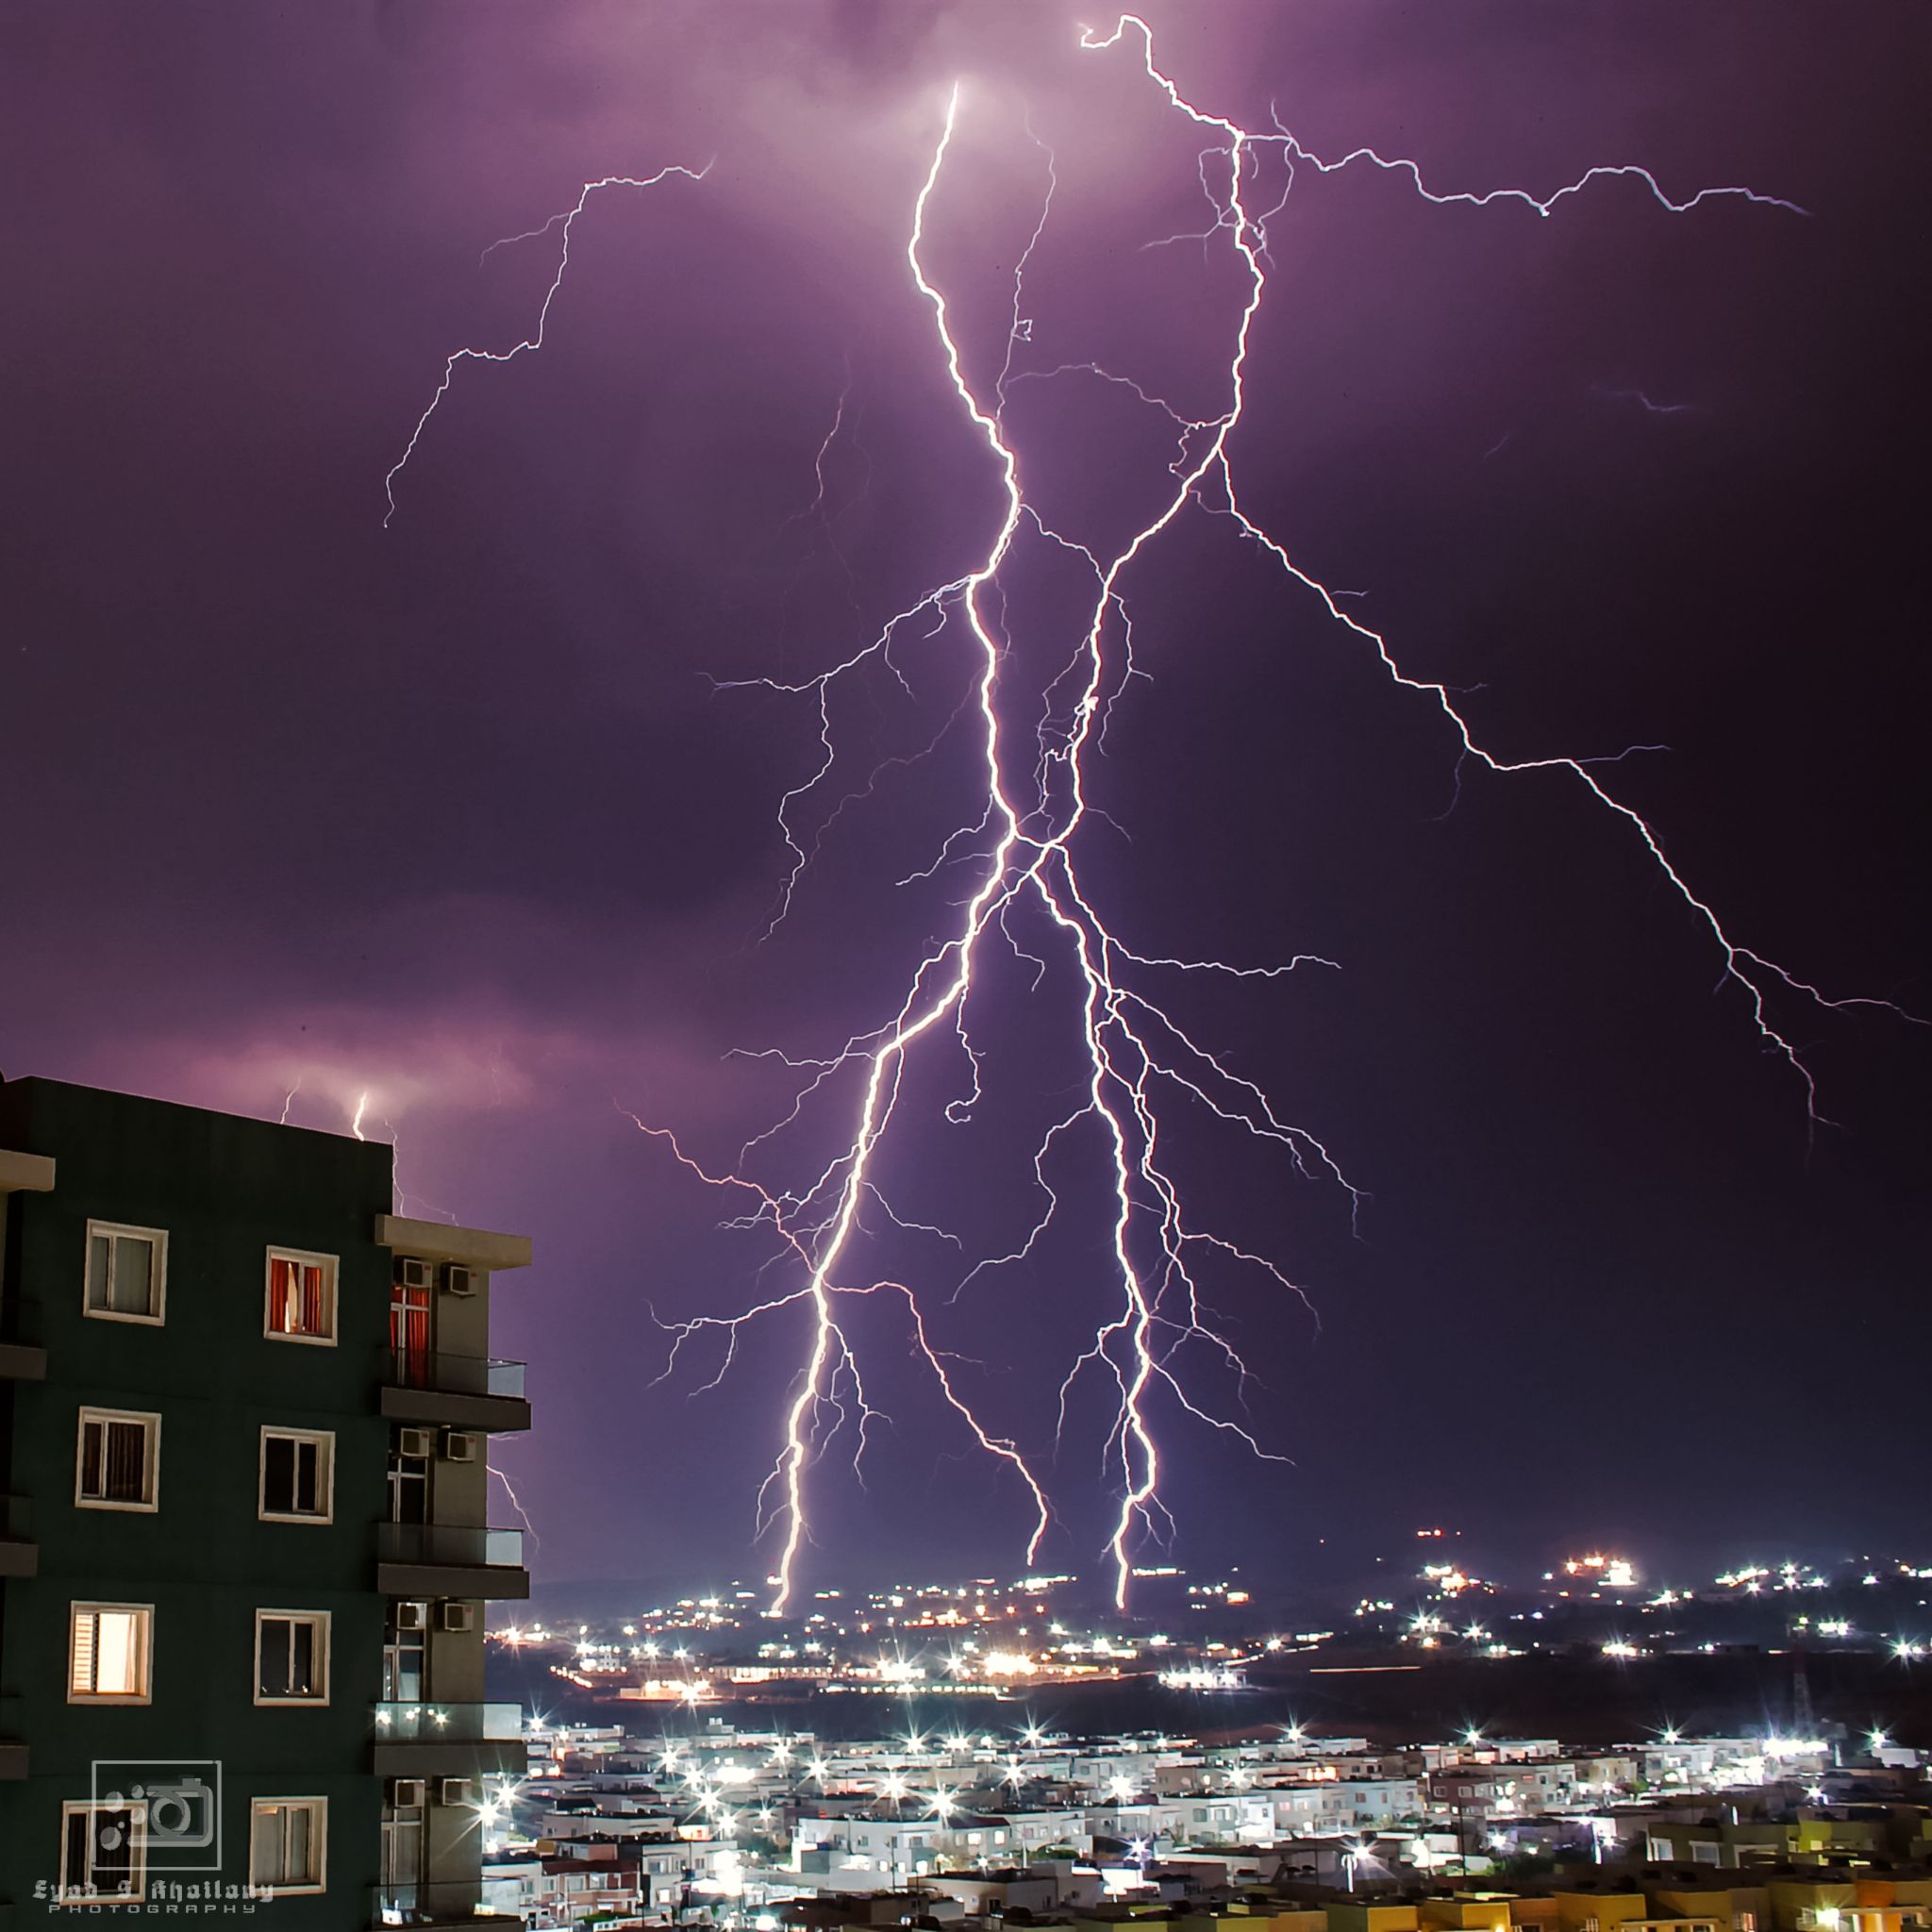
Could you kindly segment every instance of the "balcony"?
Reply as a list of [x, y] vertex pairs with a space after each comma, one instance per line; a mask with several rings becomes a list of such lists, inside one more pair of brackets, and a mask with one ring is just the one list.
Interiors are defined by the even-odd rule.
[[381, 1703], [373, 1707], [374, 1771], [382, 1776], [521, 1776], [526, 1768], [527, 1755], [523, 1740], [523, 1707], [514, 1703], [457, 1703], [423, 1701], [411, 1703]]
[[375, 1374], [381, 1388], [381, 1413], [393, 1421], [488, 1431], [522, 1430], [530, 1427], [530, 1408], [524, 1393], [525, 1363], [457, 1355], [432, 1350], [399, 1350], [385, 1346], [379, 1353]]
[[521, 1531], [446, 1524], [377, 1524], [376, 1528], [377, 1591], [385, 1595], [414, 1599], [450, 1598], [523, 1599], [529, 1594], [529, 1576], [523, 1565]]
[[374, 1889], [371, 1922], [373, 1927], [408, 1926], [419, 1928], [494, 1926], [514, 1928], [523, 1924], [520, 1915], [493, 1912], [482, 1903], [482, 1880], [478, 1879], [383, 1885]]
[[[28, 1774], [29, 1748], [24, 1737], [25, 1715], [22, 1699], [16, 1696], [0, 1696], [0, 1781], [25, 1779]], [[5, 1925], [5, 1907], [0, 1905], [0, 1927]]]
[[25, 1304], [16, 1297], [0, 1300], [0, 1380], [45, 1380], [47, 1359], [41, 1324], [41, 1309], [37, 1304]]
[[38, 1548], [33, 1537], [30, 1504], [25, 1497], [0, 1494], [0, 1577], [26, 1578], [34, 1576], [38, 1570]]

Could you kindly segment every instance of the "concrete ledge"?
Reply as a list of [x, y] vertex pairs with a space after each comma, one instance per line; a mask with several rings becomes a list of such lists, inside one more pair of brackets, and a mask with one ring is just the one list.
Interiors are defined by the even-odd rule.
[[[24, 1741], [0, 1740], [0, 1781], [14, 1781], [25, 1779], [29, 1774], [29, 1746]], [[0, 1904], [0, 1914], [5, 1914], [6, 1907]], [[0, 1924], [5, 1923], [4, 1918], [0, 1918]]]
[[382, 1214], [375, 1218], [374, 1241], [392, 1252], [426, 1259], [455, 1262], [491, 1273], [530, 1265], [533, 1248], [529, 1238]]
[[501, 1740], [486, 1742], [450, 1743], [432, 1741], [378, 1741], [374, 1745], [374, 1774], [382, 1777], [421, 1777], [465, 1776], [475, 1778], [495, 1775], [522, 1776], [527, 1768], [527, 1750], [521, 1741]]
[[487, 1600], [525, 1600], [530, 1595], [530, 1580], [527, 1569], [507, 1565], [470, 1565], [414, 1563], [378, 1561], [375, 1590], [382, 1595], [413, 1600], [461, 1598]]
[[[18, 1578], [30, 1578], [38, 1574], [38, 1546], [36, 1542], [0, 1539], [0, 1577]], [[527, 1595], [527, 1587], [523, 1594]]]
[[[408, 1387], [385, 1386], [381, 1391], [380, 1411], [385, 1418], [405, 1423], [425, 1424], [487, 1432], [529, 1430], [532, 1421], [530, 1404], [523, 1398], [465, 1394]], [[0, 1351], [0, 1374], [5, 1374], [4, 1351]]]
[[56, 1162], [52, 1158], [0, 1149], [0, 1193], [14, 1191], [50, 1191], [55, 1186]]

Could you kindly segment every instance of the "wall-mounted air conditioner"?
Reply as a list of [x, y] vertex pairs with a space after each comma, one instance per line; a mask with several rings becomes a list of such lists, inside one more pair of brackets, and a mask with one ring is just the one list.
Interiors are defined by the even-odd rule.
[[398, 1631], [421, 1631], [427, 1627], [427, 1605], [415, 1601], [405, 1601], [395, 1604], [393, 1613], [393, 1627]]
[[453, 1462], [471, 1462], [477, 1458], [478, 1437], [472, 1433], [451, 1429], [444, 1432], [441, 1445], [443, 1457]]
[[444, 1267], [442, 1274], [442, 1288], [445, 1292], [458, 1296], [469, 1296], [475, 1294], [476, 1288], [475, 1271], [466, 1265], [452, 1263]]
[[427, 1459], [434, 1456], [436, 1441], [434, 1430], [426, 1427], [406, 1426], [397, 1431], [396, 1442], [398, 1455], [406, 1458]]
[[432, 1284], [433, 1265], [425, 1259], [412, 1257], [397, 1257], [394, 1265], [394, 1280], [397, 1285], [413, 1290], [427, 1290]]
[[439, 1604], [437, 1615], [437, 1627], [441, 1631], [455, 1633], [467, 1633], [475, 1629], [475, 1605], [466, 1601], [449, 1600]]
[[445, 1776], [436, 1779], [436, 1802], [441, 1806], [462, 1806], [470, 1803], [472, 1780], [465, 1776]]
[[425, 1782], [423, 1778], [398, 1777], [389, 1780], [389, 1801], [391, 1806], [400, 1808], [419, 1807], [425, 1803], [426, 1794]]

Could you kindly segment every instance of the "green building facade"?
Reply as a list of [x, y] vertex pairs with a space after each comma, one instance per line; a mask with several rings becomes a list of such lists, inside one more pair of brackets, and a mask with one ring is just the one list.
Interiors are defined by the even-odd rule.
[[520, 1713], [482, 1701], [483, 1612], [489, 1599], [528, 1592], [516, 1538], [487, 1526], [487, 1433], [528, 1425], [519, 1367], [487, 1357], [489, 1274], [529, 1258], [526, 1241], [393, 1216], [387, 1145], [32, 1078], [0, 1085], [0, 1928], [72, 1923], [74, 1905], [249, 1907], [284, 1929], [474, 1922], [479, 1858], [474, 1807], [488, 1781], [521, 1771]]

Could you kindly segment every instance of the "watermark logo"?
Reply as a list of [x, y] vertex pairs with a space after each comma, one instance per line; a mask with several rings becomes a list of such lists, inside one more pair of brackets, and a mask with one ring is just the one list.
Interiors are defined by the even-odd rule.
[[217, 1759], [106, 1759], [92, 1761], [91, 1801], [99, 1828], [117, 1829], [112, 1821], [130, 1813], [144, 1869], [150, 1875], [220, 1872], [222, 1865], [222, 1765]]

